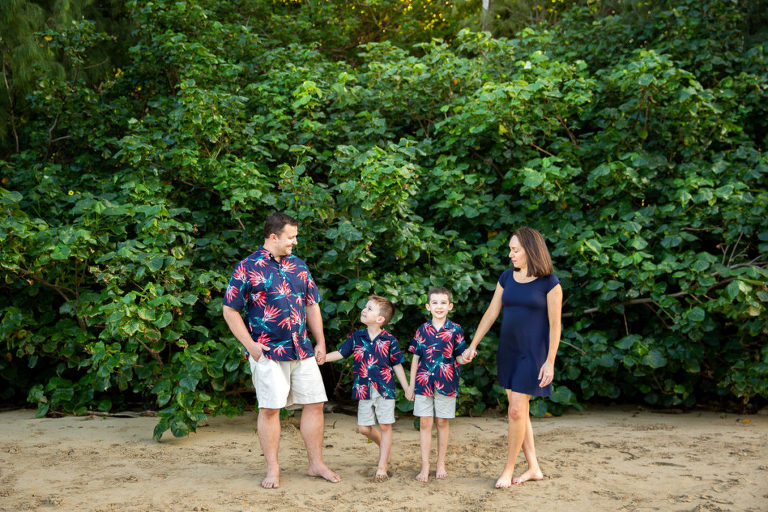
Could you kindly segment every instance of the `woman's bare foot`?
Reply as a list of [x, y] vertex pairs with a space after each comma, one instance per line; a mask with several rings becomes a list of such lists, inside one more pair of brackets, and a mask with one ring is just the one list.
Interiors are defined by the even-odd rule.
[[386, 467], [378, 467], [375, 475], [374, 480], [378, 482], [386, 480], [389, 478], [389, 475]]
[[268, 471], [267, 474], [261, 483], [261, 486], [266, 489], [277, 488], [279, 487], [279, 470], [273, 471], [275, 472]]
[[497, 481], [495, 485], [496, 488], [509, 488], [512, 484], [512, 471], [504, 471]]
[[532, 469], [530, 468], [522, 474], [512, 480], [513, 484], [517, 485], [530, 480], [535, 481], [541, 480], [544, 478], [542, 473], [540, 469]]
[[341, 481], [341, 477], [336, 473], [334, 472], [324, 464], [319, 464], [315, 466], [310, 466], [307, 472], [308, 475], [314, 477], [320, 477], [325, 479], [333, 483], [337, 483]]
[[416, 480], [424, 483], [428, 482], [429, 473], [429, 469], [422, 469], [420, 473], [416, 476]]
[[447, 477], [448, 475], [445, 467], [443, 466], [438, 466], [436, 469], [436, 476], [435, 474], [436, 479], [442, 479]]

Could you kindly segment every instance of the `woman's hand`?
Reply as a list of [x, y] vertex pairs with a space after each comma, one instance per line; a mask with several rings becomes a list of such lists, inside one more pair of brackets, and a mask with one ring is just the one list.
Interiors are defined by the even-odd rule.
[[464, 361], [464, 362], [460, 364], [466, 364], [470, 363], [475, 356], [476, 354], [476, 349], [472, 348], [473, 347], [468, 347], [460, 356]]
[[545, 387], [550, 384], [553, 380], [554, 374], [554, 364], [549, 361], [545, 361], [540, 370], [538, 378], [540, 382], [539, 385], [541, 387]]

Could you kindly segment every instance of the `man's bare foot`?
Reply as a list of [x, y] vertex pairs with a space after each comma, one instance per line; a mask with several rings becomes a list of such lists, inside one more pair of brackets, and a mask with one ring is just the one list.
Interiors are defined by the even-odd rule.
[[417, 481], [425, 483], [428, 482], [429, 476], [429, 469], [422, 469], [422, 470], [415, 478]]
[[341, 481], [341, 477], [336, 473], [334, 472], [323, 463], [312, 466], [310, 466], [307, 472], [308, 475], [314, 477], [320, 477], [325, 479], [333, 483], [337, 483]]
[[277, 488], [279, 487], [279, 470], [274, 472], [268, 471], [267, 474], [261, 483], [261, 486], [266, 489]]
[[540, 469], [530, 469], [530, 468], [522, 474], [512, 480], [513, 484], [517, 485], [530, 480], [535, 481], [541, 480], [544, 478], [542, 473]]
[[435, 474], [436, 479], [443, 479], [447, 477], [448, 475], [446, 470], [445, 467], [441, 467], [439, 465], [436, 469], [436, 476]]
[[509, 488], [512, 484], [512, 471], [504, 471], [497, 481], [495, 485], [496, 488]]
[[374, 480], [378, 482], [386, 480], [389, 478], [389, 475], [386, 467], [378, 467], [375, 475]]

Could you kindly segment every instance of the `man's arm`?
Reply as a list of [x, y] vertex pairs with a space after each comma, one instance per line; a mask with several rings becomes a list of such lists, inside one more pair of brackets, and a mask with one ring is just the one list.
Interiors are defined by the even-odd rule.
[[318, 364], [322, 365], [326, 360], [326, 347], [323, 329], [323, 323], [321, 311], [318, 302], [310, 305], [306, 306], [306, 319], [307, 325], [315, 341], [315, 356]]
[[224, 304], [223, 309], [223, 315], [226, 322], [232, 333], [245, 348], [253, 359], [257, 362], [261, 357], [263, 351], [269, 351], [270, 348], [260, 343], [255, 342], [252, 338], [244, 322], [240, 312]]

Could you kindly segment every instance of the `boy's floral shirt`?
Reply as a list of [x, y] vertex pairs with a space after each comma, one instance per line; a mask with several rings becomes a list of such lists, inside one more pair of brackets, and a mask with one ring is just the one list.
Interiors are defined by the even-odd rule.
[[304, 261], [293, 255], [282, 256], [279, 263], [268, 250], [260, 246], [254, 253], [237, 264], [225, 293], [223, 304], [239, 311], [246, 307], [246, 324], [254, 341], [268, 346], [271, 350], [263, 352], [263, 356], [276, 361], [286, 361], [306, 359], [314, 355], [313, 347], [306, 330], [306, 306], [321, 301], [318, 289]]
[[371, 399], [368, 385], [372, 385], [381, 396], [387, 399], [395, 399], [395, 384], [393, 366], [403, 363], [404, 358], [396, 338], [383, 330], [371, 341], [366, 328], [353, 333], [338, 349], [341, 355], [345, 358], [353, 353], [353, 372], [354, 378], [352, 392], [352, 399], [365, 400]]
[[457, 396], [459, 381], [459, 365], [455, 359], [467, 348], [462, 328], [458, 325], [446, 319], [444, 326], [437, 331], [431, 321], [426, 322], [417, 329], [408, 351], [419, 356], [416, 378], [414, 386], [414, 393], [419, 395], [432, 396], [436, 393], [453, 397]]

